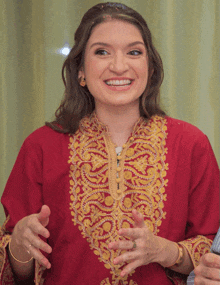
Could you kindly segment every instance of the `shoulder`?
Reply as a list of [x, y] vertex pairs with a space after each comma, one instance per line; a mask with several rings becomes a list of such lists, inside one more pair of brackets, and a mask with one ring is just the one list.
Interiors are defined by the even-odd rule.
[[208, 140], [206, 135], [197, 127], [187, 122], [169, 117], [168, 116], [164, 118], [167, 120], [167, 129], [168, 137], [170, 137], [173, 139], [176, 137], [181, 137], [182, 140], [187, 141], [195, 142], [198, 141], [206, 141]]
[[57, 144], [61, 143], [67, 140], [68, 140], [68, 134], [60, 133], [54, 130], [47, 126], [43, 126], [37, 129], [28, 136], [25, 140], [23, 144], [24, 145], [28, 146], [33, 145], [31, 146], [37, 147], [37, 146], [41, 148], [53, 146]]
[[170, 131], [174, 132], [191, 136], [191, 135], [201, 137], [199, 136], [204, 137], [205, 135], [199, 128], [185, 121], [184, 121], [170, 117], [166, 116], [167, 124], [168, 128], [168, 132]]
[[169, 145], [171, 150], [177, 150], [178, 148], [178, 152], [183, 154], [184, 156], [188, 156], [191, 154], [195, 155], [199, 157], [206, 156], [211, 153], [213, 153], [213, 151], [210, 143], [208, 138], [200, 129], [193, 125], [187, 122], [169, 117], [164, 117], [167, 121], [167, 145]]

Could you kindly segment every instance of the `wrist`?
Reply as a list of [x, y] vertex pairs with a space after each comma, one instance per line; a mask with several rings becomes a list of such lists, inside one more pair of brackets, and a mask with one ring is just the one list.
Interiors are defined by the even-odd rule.
[[161, 238], [162, 240], [161, 244], [163, 245], [162, 248], [160, 255], [160, 259], [159, 264], [164, 267], [170, 267], [175, 265], [179, 258], [180, 252], [179, 246], [177, 243], [170, 241], [166, 239]]
[[184, 251], [182, 245], [178, 244], [180, 243], [175, 243], [176, 246], [178, 250], [178, 256], [175, 262], [168, 266], [169, 267], [177, 266], [175, 267], [177, 267], [181, 265], [183, 261], [184, 257]]

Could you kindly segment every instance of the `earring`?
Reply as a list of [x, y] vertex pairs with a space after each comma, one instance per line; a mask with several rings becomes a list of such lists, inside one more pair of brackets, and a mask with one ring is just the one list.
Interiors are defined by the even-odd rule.
[[85, 78], [81, 77], [80, 80], [80, 86], [85, 87], [86, 83]]

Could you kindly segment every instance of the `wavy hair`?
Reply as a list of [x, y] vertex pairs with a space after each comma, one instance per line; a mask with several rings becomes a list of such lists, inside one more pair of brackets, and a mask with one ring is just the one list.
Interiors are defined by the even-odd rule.
[[46, 125], [60, 132], [74, 134], [78, 129], [80, 120], [85, 116], [89, 115], [95, 110], [95, 102], [93, 97], [86, 86], [84, 87], [80, 86], [78, 78], [78, 72], [84, 64], [84, 57], [86, 45], [95, 26], [110, 19], [116, 19], [128, 22], [136, 26], [140, 31], [145, 44], [149, 60], [148, 82], [145, 90], [140, 97], [139, 102], [140, 115], [147, 119], [154, 115], [164, 116], [165, 112], [160, 108], [159, 103], [160, 87], [163, 80], [163, 68], [162, 61], [152, 42], [152, 36], [146, 22], [139, 13], [123, 4], [112, 2], [108, 2], [106, 3], [99, 3], [88, 10], [84, 15], [79, 26], [76, 31], [74, 39], [75, 43], [64, 63], [62, 69], [62, 77], [65, 87], [64, 98], [55, 113], [55, 120], [52, 122], [46, 122]]

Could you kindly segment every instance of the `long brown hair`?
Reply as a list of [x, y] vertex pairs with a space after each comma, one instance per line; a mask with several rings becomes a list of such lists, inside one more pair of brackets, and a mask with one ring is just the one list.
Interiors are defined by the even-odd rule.
[[139, 13], [123, 4], [111, 2], [106, 3], [99, 3], [88, 10], [83, 17], [74, 37], [75, 43], [63, 65], [62, 72], [62, 77], [65, 87], [64, 98], [61, 103], [55, 114], [56, 118], [54, 122], [48, 123], [47, 121], [46, 125], [60, 132], [74, 134], [78, 128], [80, 120], [85, 116], [89, 115], [94, 111], [95, 107], [94, 99], [87, 87], [80, 86], [78, 79], [78, 73], [80, 69], [84, 64], [84, 56], [86, 45], [94, 27], [110, 18], [128, 22], [134, 25], [140, 30], [146, 47], [149, 60], [149, 69], [148, 82], [145, 90], [141, 96], [139, 101], [140, 115], [148, 119], [155, 114], [164, 116], [165, 112], [159, 107], [159, 91], [163, 78], [163, 68], [162, 61], [152, 42], [151, 33], [146, 22]]

